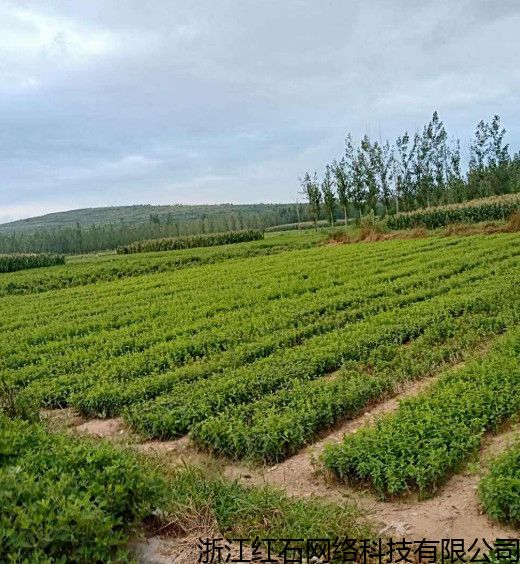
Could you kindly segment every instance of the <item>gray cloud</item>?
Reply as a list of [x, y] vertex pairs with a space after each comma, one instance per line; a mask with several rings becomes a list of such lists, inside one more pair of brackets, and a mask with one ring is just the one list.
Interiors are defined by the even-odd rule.
[[477, 120], [501, 113], [513, 148], [520, 142], [519, 114], [520, 70], [517, 61], [520, 50], [520, 5], [517, 1], [471, 0], [376, 0], [372, 2], [336, 0], [269, 0], [128, 1], [94, 0], [88, 2], [0, 0], [0, 221], [62, 209], [106, 204], [281, 201], [294, 199], [298, 189], [298, 177], [306, 168], [318, 170], [340, 151], [347, 130], [359, 137], [366, 131], [391, 137], [421, 125], [438, 108], [451, 133], [466, 141]]

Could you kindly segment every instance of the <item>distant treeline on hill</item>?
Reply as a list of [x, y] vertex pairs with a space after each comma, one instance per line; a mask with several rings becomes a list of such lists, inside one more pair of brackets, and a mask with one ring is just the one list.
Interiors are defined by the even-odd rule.
[[[139, 241], [204, 233], [216, 233], [249, 229], [263, 230], [270, 226], [295, 222], [308, 219], [307, 206], [292, 204], [260, 204], [239, 206], [226, 205], [218, 206], [186, 206], [190, 213], [181, 206], [132, 206], [120, 208], [103, 208], [96, 210], [79, 210], [50, 215], [0, 226], [0, 253], [25, 252], [49, 252], [73, 254], [113, 249]], [[90, 224], [94, 220], [101, 221], [113, 220], [105, 224]], [[70, 224], [70, 216], [76, 219], [76, 223]], [[128, 223], [128, 217], [132, 218], [133, 223]], [[119, 216], [119, 222], [112, 221]]]

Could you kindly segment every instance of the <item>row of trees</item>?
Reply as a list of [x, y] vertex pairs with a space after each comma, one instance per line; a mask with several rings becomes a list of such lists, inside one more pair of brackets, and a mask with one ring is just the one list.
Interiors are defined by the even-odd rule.
[[33, 232], [24, 232], [0, 233], [0, 253], [50, 252], [57, 253], [73, 254], [112, 249], [142, 240], [189, 235], [203, 233], [211, 233], [254, 229], [261, 230], [273, 225], [297, 222], [299, 210], [291, 203], [267, 211], [226, 213], [202, 213], [198, 219], [179, 219], [173, 214], [150, 214], [149, 221], [131, 224], [119, 222], [102, 225], [81, 226], [78, 222], [75, 226], [56, 228], [39, 229]]
[[412, 136], [407, 132], [397, 138], [393, 144], [388, 141], [372, 141], [367, 134], [356, 147], [351, 134], [347, 134], [343, 156], [326, 165], [324, 174], [321, 180], [307, 172], [300, 180], [302, 191], [308, 204], [308, 210], [316, 225], [319, 218], [324, 215], [333, 224], [339, 206], [346, 221], [351, 214], [360, 217], [369, 211], [382, 215], [448, 203], [459, 203], [470, 199], [520, 191], [520, 153], [510, 156], [509, 145], [504, 142], [506, 131], [501, 125], [500, 117], [496, 114], [489, 123], [479, 121], [469, 148], [469, 160], [464, 173], [460, 139], [449, 140], [446, 128], [436, 110], [427, 126]]

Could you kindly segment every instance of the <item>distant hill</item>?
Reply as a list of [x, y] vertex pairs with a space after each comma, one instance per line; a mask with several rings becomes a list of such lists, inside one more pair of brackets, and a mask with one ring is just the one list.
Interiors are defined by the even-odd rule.
[[161, 206], [143, 205], [81, 209], [49, 214], [0, 225], [0, 253], [50, 252], [72, 254], [112, 249], [138, 241], [199, 233], [210, 233], [248, 229], [263, 229], [275, 225], [293, 223], [301, 219], [306, 219], [306, 205], [300, 205], [298, 211], [295, 204], [254, 204], [244, 205], [221, 204], [217, 205], [165, 205]]
[[113, 225], [137, 225], [150, 222], [152, 218], [158, 219], [160, 223], [170, 222], [181, 222], [205, 219], [216, 219], [224, 217], [243, 215], [244, 216], [258, 215], [267, 217], [271, 215], [273, 220], [280, 218], [280, 223], [283, 218], [292, 219], [295, 213], [295, 204], [247, 204], [243, 205], [225, 204], [217, 205], [142, 205], [88, 208], [53, 213], [7, 223], [0, 224], [0, 233], [33, 233], [38, 231], [51, 229], [74, 228], [78, 225], [82, 228], [94, 226]]

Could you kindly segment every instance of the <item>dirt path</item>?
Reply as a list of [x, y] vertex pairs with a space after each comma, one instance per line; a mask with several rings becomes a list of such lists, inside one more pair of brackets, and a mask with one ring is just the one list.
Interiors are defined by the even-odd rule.
[[[45, 413], [48, 419], [78, 432], [128, 443], [142, 452], [159, 454], [169, 464], [189, 463], [218, 464], [227, 476], [247, 484], [269, 484], [283, 488], [290, 495], [301, 497], [314, 495], [337, 503], [352, 500], [377, 524], [381, 535], [419, 539], [464, 538], [468, 543], [477, 538], [491, 541], [498, 537], [505, 538], [518, 536], [518, 532], [491, 521], [481, 510], [478, 499], [477, 488], [482, 468], [490, 456], [505, 449], [513, 438], [520, 436], [520, 423], [495, 435], [488, 435], [483, 444], [478, 463], [470, 464], [461, 472], [451, 477], [432, 498], [422, 501], [411, 499], [383, 502], [367, 491], [359, 491], [334, 481], [319, 469], [315, 462], [326, 444], [339, 442], [345, 434], [354, 433], [362, 426], [380, 416], [395, 411], [401, 400], [421, 392], [436, 380], [437, 376], [410, 383], [395, 397], [366, 408], [362, 415], [339, 425], [318, 441], [281, 463], [271, 467], [250, 466], [228, 461], [197, 450], [187, 437], [171, 441], [143, 441], [129, 431], [121, 419], [97, 420], [86, 420], [68, 409]], [[162, 539], [155, 537], [137, 545], [141, 561], [149, 563], [174, 562], [179, 539]]]
[[228, 465], [224, 471], [229, 477], [241, 478], [244, 471], [251, 475], [254, 482], [259, 483], [263, 482], [282, 487], [292, 495], [301, 496], [318, 495], [336, 500], [344, 496], [345, 486], [338, 486], [334, 487], [322, 477], [316, 475], [316, 469], [314, 462], [323, 450], [326, 444], [339, 443], [345, 434], [354, 433], [362, 426], [380, 416], [396, 410], [401, 399], [414, 395], [425, 389], [437, 379], [437, 376], [414, 382], [406, 386], [394, 397], [385, 401], [367, 407], [362, 415], [338, 425], [325, 436], [286, 460], [272, 467], [259, 469], [244, 468], [237, 465]]
[[[380, 416], [394, 411], [398, 408], [400, 400], [415, 395], [433, 383], [437, 376], [411, 384], [395, 397], [366, 410], [364, 415], [344, 423], [324, 438], [281, 463], [272, 467], [259, 470], [229, 464], [225, 470], [227, 476], [246, 482], [258, 484], [265, 483], [284, 488], [291, 496], [318, 496], [339, 503], [346, 499], [353, 499], [380, 527], [381, 534], [397, 537], [407, 536], [422, 539], [463, 538], [470, 542], [477, 538], [493, 540], [498, 537], [515, 537], [514, 530], [493, 522], [482, 512], [478, 498], [477, 488], [480, 478], [479, 465], [470, 465], [461, 472], [451, 477], [436, 493], [431, 499], [419, 501], [415, 498], [393, 501], [381, 501], [369, 491], [359, 491], [337, 482], [322, 472], [315, 462], [326, 444], [339, 442], [345, 434], [354, 433], [362, 426]], [[480, 466], [484, 468], [489, 457], [505, 449], [513, 439], [520, 436], [520, 423], [496, 435], [488, 435], [483, 443], [479, 457]]]

